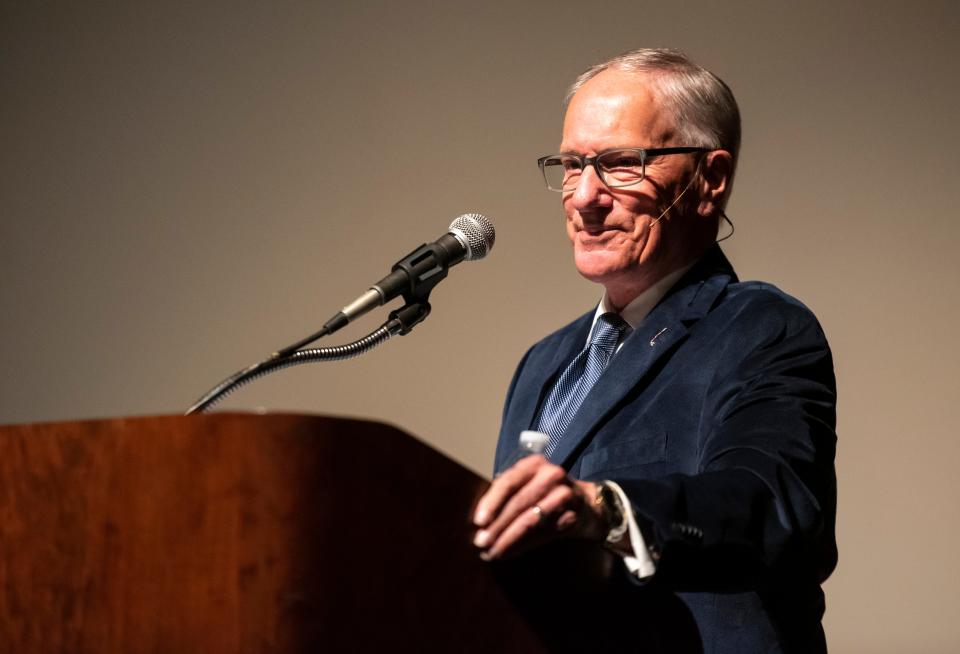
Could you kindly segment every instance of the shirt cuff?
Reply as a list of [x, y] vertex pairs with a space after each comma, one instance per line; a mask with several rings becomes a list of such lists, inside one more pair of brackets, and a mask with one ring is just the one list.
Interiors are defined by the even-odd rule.
[[629, 535], [632, 554], [621, 554], [625, 564], [630, 573], [641, 579], [652, 576], [656, 570], [656, 565], [645, 542], [636, 519], [629, 499], [621, 487], [614, 482], [609, 480], [605, 482], [619, 497], [627, 522], [627, 534]]

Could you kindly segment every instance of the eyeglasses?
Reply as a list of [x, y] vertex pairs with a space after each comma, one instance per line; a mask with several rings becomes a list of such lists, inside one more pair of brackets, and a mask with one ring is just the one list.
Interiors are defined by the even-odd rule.
[[667, 148], [621, 148], [604, 151], [593, 157], [585, 157], [574, 154], [559, 154], [542, 157], [537, 161], [548, 188], [553, 191], [562, 192], [574, 190], [578, 184], [583, 170], [588, 166], [592, 165], [603, 183], [610, 188], [619, 188], [633, 185], [643, 181], [645, 174], [645, 163], [654, 156], [710, 151], [706, 147], [669, 147]]

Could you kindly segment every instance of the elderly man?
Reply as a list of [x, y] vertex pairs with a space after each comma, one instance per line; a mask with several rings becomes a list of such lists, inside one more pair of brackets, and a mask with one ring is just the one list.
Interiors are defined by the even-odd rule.
[[[637, 585], [664, 588], [684, 602], [695, 622], [705, 652], [824, 652], [822, 583], [835, 566], [835, 387], [830, 350], [817, 320], [803, 304], [767, 283], [740, 282], [716, 242], [734, 174], [740, 138], [739, 111], [727, 85], [676, 51], [642, 49], [624, 54], [588, 70], [571, 87], [559, 153], [539, 160], [548, 188], [560, 193], [577, 271], [604, 288], [599, 306], [533, 346], [521, 360], [508, 393], [496, 458], [497, 477], [477, 507], [475, 544], [485, 560], [509, 556], [558, 538], [585, 538], [619, 552]], [[517, 459], [517, 437], [523, 430], [538, 430], [549, 438], [543, 455]]]

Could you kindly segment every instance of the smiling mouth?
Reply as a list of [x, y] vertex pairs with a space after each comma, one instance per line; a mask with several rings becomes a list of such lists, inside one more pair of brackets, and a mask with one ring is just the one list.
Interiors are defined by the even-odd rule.
[[593, 227], [584, 226], [578, 231], [580, 235], [595, 238], [605, 236], [603, 235], [611, 236], [616, 233], [622, 232], [624, 230], [614, 227], [597, 226]]
[[580, 248], [588, 250], [616, 248], [623, 238], [623, 231], [616, 229], [606, 229], [608, 230], [579, 231], [576, 236], [576, 242]]

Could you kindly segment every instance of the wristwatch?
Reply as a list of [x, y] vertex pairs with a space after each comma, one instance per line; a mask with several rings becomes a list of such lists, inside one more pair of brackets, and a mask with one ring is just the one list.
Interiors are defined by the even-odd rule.
[[608, 532], [605, 538], [605, 542], [612, 545], [619, 542], [628, 528], [628, 522], [620, 496], [609, 483], [604, 481], [598, 484], [598, 490], [594, 503], [600, 508], [605, 521], [609, 528]]

